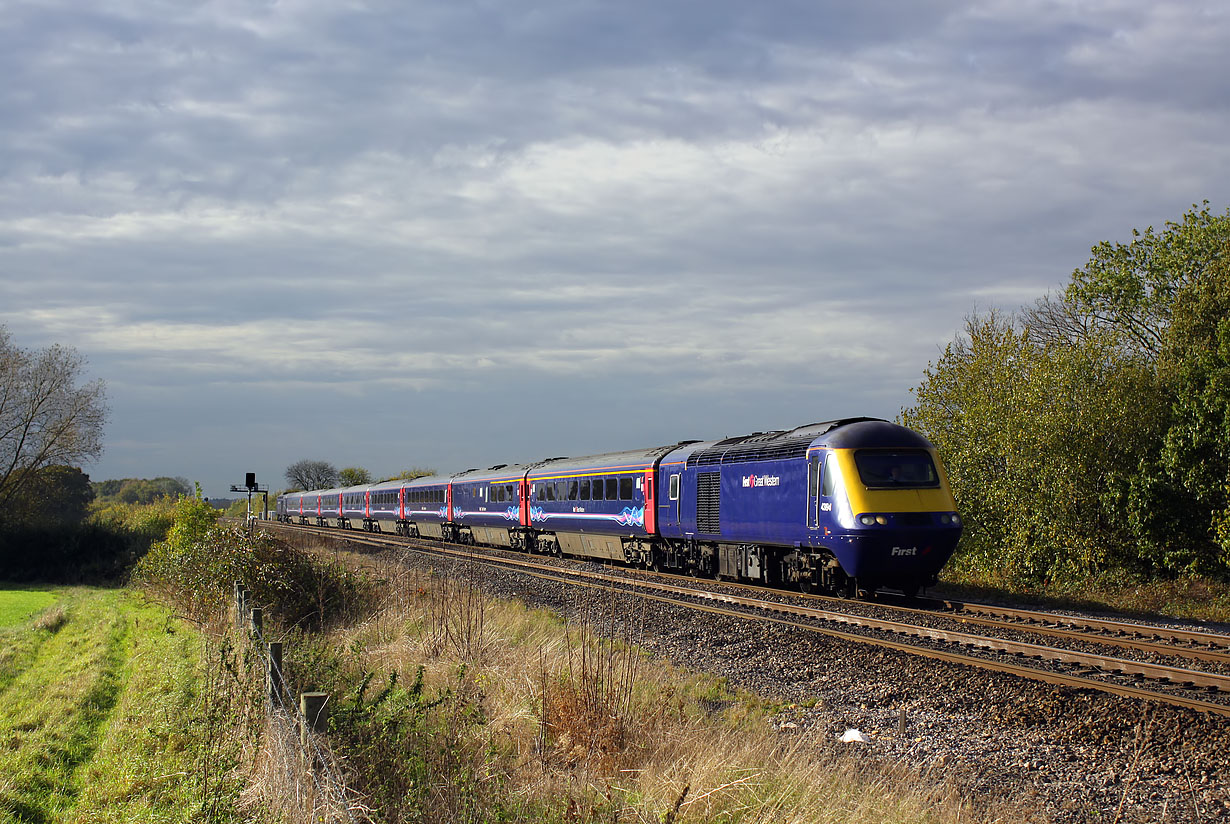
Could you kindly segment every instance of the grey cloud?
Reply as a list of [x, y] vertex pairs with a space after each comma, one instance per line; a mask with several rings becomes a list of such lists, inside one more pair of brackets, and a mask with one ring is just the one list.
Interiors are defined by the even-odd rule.
[[[113, 388], [115, 413], [105, 474], [191, 474], [192, 467], [151, 466], [184, 448], [207, 481], [265, 449], [277, 467], [308, 454], [395, 470], [410, 462], [456, 468], [483, 460], [513, 460], [782, 426], [844, 414], [893, 415], [967, 312], [985, 302], [1028, 300], [1059, 284], [1097, 241], [1178, 216], [1189, 203], [1227, 188], [1226, 15], [1217, 5], [898, 3], [497, 4], [366, 4], [360, 12], [330, 4], [134, 4], [5, 4], [1, 49], [0, 164], [0, 320], [29, 345], [56, 339], [80, 347]], [[360, 409], [365, 425], [339, 428]]]

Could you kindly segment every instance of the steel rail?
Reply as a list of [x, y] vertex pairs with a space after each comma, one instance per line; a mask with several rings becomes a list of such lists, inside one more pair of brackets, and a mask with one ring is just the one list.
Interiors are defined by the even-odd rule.
[[[955, 615], [967, 611], [980, 615], [993, 615], [1018, 618], [1025, 622], [1031, 632], [1036, 630], [1034, 623], [1047, 627], [1070, 626], [1142, 638], [1167, 639], [1202, 645], [1209, 651], [1230, 650], [1230, 635], [1178, 627], [1162, 627], [1115, 620], [1033, 610], [1020, 609], [946, 599], [929, 599]], [[1187, 652], [1199, 652], [1206, 651], [1194, 648]], [[1124, 639], [1110, 638], [1115, 644]], [[1093, 640], [1099, 636], [1089, 635]]]
[[[1181, 630], [1118, 621], [1092, 618], [1062, 613], [1052, 613], [938, 599], [922, 599], [943, 607], [939, 610], [880, 602], [865, 606], [893, 612], [939, 617], [956, 623], [1058, 638], [1083, 643], [1131, 649], [1161, 657], [1180, 658], [1217, 663], [1230, 666], [1230, 636], [1199, 631]], [[829, 603], [860, 606], [866, 603], [816, 594], [788, 593], [792, 596]], [[745, 591], [762, 591], [764, 587], [736, 582], [721, 581], [722, 586]], [[1181, 646], [1137, 638], [1170, 639], [1192, 643], [1198, 638], [1203, 646]], [[296, 528], [333, 533], [333, 528], [295, 525]], [[635, 569], [627, 569], [640, 577], [661, 574]], [[982, 615], [1020, 617], [1021, 621], [982, 617]], [[1081, 628], [1098, 629], [1102, 634], [1091, 633]], [[960, 614], [963, 611], [975, 612], [973, 616]], [[1115, 635], [1103, 634], [1113, 630]], [[382, 533], [363, 533], [376, 536]], [[389, 539], [400, 544], [398, 539]]]
[[[1058, 621], [1043, 625], [1023, 622], [963, 615], [959, 612], [939, 611], [893, 604], [876, 603], [875, 606], [894, 612], [944, 618], [959, 624], [984, 627], [1065, 639], [1085, 643], [1126, 648], [1166, 657], [1174, 657], [1225, 664], [1230, 667], [1230, 652], [1202, 647], [1188, 647], [1143, 640], [1094, 634], [1076, 629], [1068, 628], [1079, 624]], [[1139, 633], [1136, 637], [1165, 637], [1152, 633]], [[1078, 621], [1083, 620], [1078, 616], [1065, 616]], [[812, 596], [830, 600], [842, 601], [821, 596]], [[988, 610], [985, 614], [1000, 614]], [[1225, 637], [1225, 641], [1230, 645], [1230, 637]]]
[[[982, 636], [918, 626], [898, 622], [683, 587], [662, 582], [640, 581], [583, 570], [548, 567], [521, 559], [482, 555], [423, 541], [422, 549], [490, 566], [516, 567], [522, 574], [594, 588], [615, 589], [641, 597], [690, 608], [754, 620], [767, 620], [852, 641], [891, 648], [902, 652], [1009, 673], [1049, 683], [1100, 690], [1132, 698], [1160, 701], [1202, 711], [1230, 716], [1230, 705], [1132, 687], [1079, 675], [1059, 673], [878, 638], [743, 611], [688, 602], [694, 600], [717, 602], [749, 609], [854, 626], [881, 632], [936, 640], [965, 647], [974, 647], [1009, 655], [1091, 668], [1095, 671], [1127, 675], [1168, 683], [1230, 693], [1230, 677], [1207, 673]], [[323, 534], [368, 545], [417, 548], [401, 539], [342, 535], [331, 529], [320, 529]], [[638, 591], [638, 589], [670, 593], [673, 597]]]

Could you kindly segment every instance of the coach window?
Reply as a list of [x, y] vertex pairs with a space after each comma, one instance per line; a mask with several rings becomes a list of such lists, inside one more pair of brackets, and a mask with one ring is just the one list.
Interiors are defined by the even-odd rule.
[[669, 500], [679, 500], [680, 482], [680, 474], [670, 474], [669, 489]]
[[605, 500], [618, 500], [618, 492], [619, 480], [616, 478], [610, 477], [605, 480]]
[[629, 501], [633, 499], [634, 495], [634, 480], [630, 477], [623, 477], [619, 479], [619, 491], [621, 500]]
[[579, 486], [579, 500], [585, 501], [590, 499], [590, 479], [581, 479]]
[[533, 487], [534, 497], [539, 501], [545, 501], [545, 492], [544, 485], [540, 484], [534, 484]]
[[575, 479], [568, 483], [568, 501], [574, 501], [578, 500], [579, 489], [578, 488], [578, 483]]

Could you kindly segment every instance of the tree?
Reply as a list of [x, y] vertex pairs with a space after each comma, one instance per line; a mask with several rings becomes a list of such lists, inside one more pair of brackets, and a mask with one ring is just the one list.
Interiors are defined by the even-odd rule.
[[432, 468], [422, 467], [413, 467], [385, 480], [413, 480], [417, 478], [435, 475], [436, 471]]
[[41, 350], [26, 350], [15, 345], [5, 327], [0, 326], [0, 512], [9, 512], [12, 504], [46, 467], [55, 465], [72, 466], [96, 459], [102, 453], [102, 432], [108, 414], [102, 380], [81, 383], [85, 362], [74, 350], [57, 344]]
[[162, 498], [176, 498], [193, 494], [193, 487], [185, 478], [164, 476], [152, 479], [142, 479], [132, 478], [103, 480], [93, 484], [95, 495], [101, 501], [114, 501], [133, 504], [148, 504]]
[[937, 446], [948, 467], [950, 482], [968, 528], [957, 565], [1038, 583], [1059, 575], [1085, 575], [1128, 562], [1124, 548], [1134, 546], [1132, 524], [1117, 503], [1125, 499], [1141, 459], [1155, 449], [1166, 407], [1150, 384], [1151, 373], [1118, 353], [1104, 335], [1072, 346], [1043, 342], [1028, 327], [998, 312], [968, 320], [965, 334], [948, 346], [939, 362], [929, 367], [915, 392], [916, 406], [903, 411], [903, 422], [923, 432]]
[[1090, 262], [1075, 271], [1061, 297], [1047, 296], [1013, 319], [996, 314], [972, 319], [966, 330], [927, 371], [902, 419], [931, 437], [950, 464], [950, 478], [969, 525], [957, 562], [1041, 580], [1056, 574], [1124, 567], [1164, 574], [1199, 573], [1230, 575], [1230, 211], [1214, 216], [1204, 204], [1162, 230], [1134, 231], [1130, 244], [1104, 242], [1093, 247]]
[[370, 484], [372, 481], [371, 473], [366, 469], [361, 467], [346, 467], [341, 470], [339, 474], [339, 484], [344, 487], [363, 485]]
[[313, 490], [329, 488], [339, 485], [339, 473], [333, 465], [325, 461], [304, 459], [296, 462], [286, 468], [285, 477], [289, 484], [302, 490]]
[[1175, 308], [1190, 299], [1191, 290], [1225, 275], [1226, 257], [1230, 254], [1230, 208], [1225, 215], [1210, 214], [1206, 200], [1200, 210], [1194, 204], [1179, 223], [1167, 222], [1162, 233], [1150, 226], [1143, 233], [1133, 229], [1131, 242], [1126, 244], [1105, 241], [1093, 247], [1091, 260], [1083, 267], [1074, 271], [1065, 293], [1065, 300], [1095, 324], [1114, 333], [1124, 347], [1137, 349], [1153, 361], [1161, 357], [1173, 346], [1169, 333]]
[[89, 477], [80, 468], [56, 465], [43, 468], [33, 475], [13, 501], [12, 508], [17, 520], [28, 525], [51, 526], [74, 526], [80, 524], [88, 513], [90, 504], [95, 496]]
[[1099, 243], [1086, 267], [1075, 272], [1066, 293], [1067, 301], [1119, 336], [1125, 348], [1135, 348], [1148, 358], [1170, 406], [1166, 428], [1159, 436], [1159, 451], [1142, 465], [1129, 505], [1148, 553], [1167, 569], [1195, 572], [1230, 572], [1230, 288], [1230, 209], [1220, 215], [1210, 213], [1207, 201], [1201, 207], [1193, 206], [1179, 222], [1167, 222], [1163, 230], [1134, 231], [1130, 244]]

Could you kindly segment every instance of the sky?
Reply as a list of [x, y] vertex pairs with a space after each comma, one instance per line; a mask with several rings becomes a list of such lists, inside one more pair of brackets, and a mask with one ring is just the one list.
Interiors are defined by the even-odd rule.
[[184, 476], [217, 498], [249, 473], [278, 490], [287, 465], [304, 457], [366, 468], [381, 478], [415, 466], [447, 471], [780, 429], [846, 416], [895, 417], [972, 312], [1017, 308], [1063, 286], [1100, 240], [1128, 241], [1132, 229], [1163, 225], [1203, 200], [1222, 213], [1230, 195], [1230, 5], [1223, 2], [1047, 2], [626, 0], [386, 2], [368, 1], [0, 0], [0, 321], [22, 347], [68, 344], [88, 359], [88, 377], [105, 380], [110, 410], [103, 457], [86, 468], [93, 478]]

